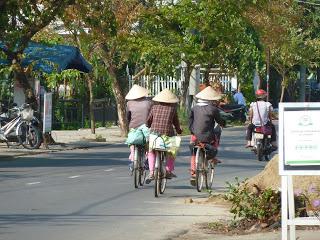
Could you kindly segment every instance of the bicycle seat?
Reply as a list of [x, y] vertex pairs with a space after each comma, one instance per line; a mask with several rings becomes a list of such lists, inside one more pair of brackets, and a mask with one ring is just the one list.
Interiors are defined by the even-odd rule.
[[193, 146], [196, 148], [205, 148], [207, 144], [208, 143], [198, 142]]

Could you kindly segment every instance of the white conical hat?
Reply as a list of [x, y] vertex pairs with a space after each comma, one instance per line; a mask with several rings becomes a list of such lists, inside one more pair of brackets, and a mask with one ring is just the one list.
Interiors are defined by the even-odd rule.
[[176, 95], [172, 93], [169, 89], [165, 89], [163, 90], [155, 96], [152, 100], [154, 101], [168, 103], [175, 103], [179, 102], [179, 100]]
[[125, 99], [130, 100], [138, 99], [139, 98], [146, 97], [148, 95], [148, 91], [147, 89], [140, 86], [136, 84], [134, 84], [126, 96]]
[[216, 91], [210, 86], [208, 86], [196, 95], [196, 98], [206, 100], [218, 100], [222, 98], [222, 95], [220, 94]]

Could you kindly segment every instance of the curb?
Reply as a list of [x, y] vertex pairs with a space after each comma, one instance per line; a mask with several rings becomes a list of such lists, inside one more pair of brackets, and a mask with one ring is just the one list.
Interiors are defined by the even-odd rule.
[[[57, 152], [74, 150], [75, 149], [83, 149], [100, 147], [104, 147], [109, 146], [115, 144], [123, 144], [120, 142], [115, 142], [113, 143], [102, 143], [94, 144], [96, 143], [87, 144], [75, 145], [71, 144], [59, 143], [51, 146], [61, 146], [61, 147], [60, 149], [50, 149], [50, 148], [50, 144], [48, 149], [35, 150], [21, 149], [20, 148], [18, 152], [13, 150], [11, 151], [0, 152], [0, 161], [13, 160], [20, 157], [25, 156], [39, 155], [40, 154]], [[62, 147], [64, 144], [65, 147]]]

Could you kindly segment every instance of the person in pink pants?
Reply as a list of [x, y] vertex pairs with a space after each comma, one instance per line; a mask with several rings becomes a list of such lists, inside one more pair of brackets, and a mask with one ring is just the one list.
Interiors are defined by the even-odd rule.
[[[126, 107], [127, 118], [129, 125], [129, 129], [135, 129], [146, 123], [147, 118], [152, 105], [152, 102], [148, 99], [146, 98], [148, 94], [148, 90], [136, 84], [132, 86], [132, 87], [128, 93], [125, 98], [127, 101], [127, 109]], [[130, 162], [129, 167], [130, 171], [133, 171], [134, 145], [130, 145], [130, 153], [129, 158]]]
[[[146, 125], [150, 128], [150, 133], [154, 133], [158, 135], [165, 135], [170, 137], [175, 136], [174, 127], [178, 134], [181, 134], [182, 132], [179, 121], [177, 111], [177, 104], [179, 101], [176, 95], [169, 90], [168, 89], [164, 89], [152, 99], [155, 102], [150, 110]], [[150, 173], [147, 179], [146, 178], [146, 183], [150, 183], [154, 178], [155, 152], [151, 150], [148, 154], [148, 157]], [[173, 172], [174, 170], [174, 157], [169, 155], [168, 154], [166, 169], [167, 170], [166, 175], [167, 178], [177, 177]]]

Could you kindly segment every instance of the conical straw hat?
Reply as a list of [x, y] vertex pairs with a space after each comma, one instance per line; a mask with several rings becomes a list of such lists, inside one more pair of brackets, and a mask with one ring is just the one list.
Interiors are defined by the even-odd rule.
[[166, 103], [175, 103], [179, 102], [179, 100], [176, 95], [172, 93], [169, 89], [165, 89], [163, 90], [155, 96], [152, 100], [154, 101]]
[[207, 87], [196, 95], [196, 98], [206, 100], [218, 100], [222, 98], [222, 95], [220, 94], [216, 91], [210, 86]]
[[146, 97], [148, 95], [148, 91], [147, 89], [140, 86], [136, 84], [134, 84], [126, 96], [125, 99], [130, 100], [138, 99], [139, 98]]

